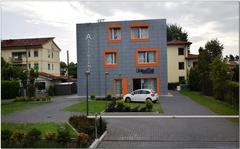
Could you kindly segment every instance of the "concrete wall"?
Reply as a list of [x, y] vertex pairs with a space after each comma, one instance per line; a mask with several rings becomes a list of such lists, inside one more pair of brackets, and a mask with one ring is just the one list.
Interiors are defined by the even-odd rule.
[[[87, 44], [86, 35], [90, 34], [93, 40], [90, 41], [90, 52], [91, 74], [89, 77], [89, 94], [94, 93], [100, 96], [104, 96], [105, 84], [104, 82], [105, 78], [105, 74], [106, 70], [110, 74], [107, 78], [107, 93], [113, 93], [114, 78], [127, 78], [128, 83], [127, 85], [129, 93], [132, 89], [132, 78], [153, 77], [160, 77], [160, 94], [162, 95], [167, 94], [167, 63], [166, 30], [166, 19], [159, 19], [157, 20], [149, 20], [129, 21], [107, 22], [87, 24], [77, 24], [77, 52], [78, 74], [78, 95], [86, 95], [86, 77], [85, 72], [87, 69]], [[135, 65], [136, 48], [159, 48], [159, 60], [160, 66], [149, 67], [154, 69], [154, 74], [146, 74], [136, 73], [136, 63]], [[129, 25], [133, 23], [149, 23], [149, 34], [150, 42], [130, 42], [130, 29]], [[104, 51], [105, 49], [109, 50], [117, 47], [118, 51], [118, 66], [113, 68], [104, 68]], [[122, 26], [121, 31], [122, 42], [118, 43], [108, 43], [108, 25], [113, 24], [119, 24]], [[149, 68], [147, 67], [140, 67], [143, 68]]]

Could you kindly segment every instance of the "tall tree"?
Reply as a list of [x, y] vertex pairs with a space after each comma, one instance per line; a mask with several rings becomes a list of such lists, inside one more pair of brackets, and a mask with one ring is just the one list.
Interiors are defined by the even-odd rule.
[[231, 53], [229, 56], [229, 60], [234, 61], [235, 59], [233, 55]]
[[213, 60], [213, 61], [210, 65], [210, 78], [213, 84], [213, 90], [214, 96], [215, 98], [220, 100], [224, 100], [224, 96], [227, 91], [228, 86], [226, 85], [229, 83], [227, 82], [232, 80], [232, 73], [228, 66], [227, 66], [226, 62], [223, 62], [220, 57], [219, 59], [218, 57]]
[[222, 56], [223, 45], [216, 39], [214, 39], [212, 40], [207, 42], [205, 45], [204, 49], [201, 47], [200, 46], [199, 53], [198, 68], [199, 73], [201, 90], [204, 94], [208, 95], [212, 95], [212, 82], [210, 78], [210, 73], [209, 75], [210, 69], [211, 71], [210, 65], [216, 57], [217, 58], [221, 58]]
[[69, 65], [69, 75], [73, 76], [73, 78], [77, 78], [77, 62], [75, 65], [72, 61]]
[[167, 41], [170, 41], [174, 39], [186, 41], [188, 41], [188, 33], [185, 31], [183, 31], [182, 27], [177, 25], [178, 24], [168, 24], [167, 27]]
[[67, 64], [65, 62], [61, 61], [60, 64], [60, 74], [63, 75], [66, 73], [67, 68]]

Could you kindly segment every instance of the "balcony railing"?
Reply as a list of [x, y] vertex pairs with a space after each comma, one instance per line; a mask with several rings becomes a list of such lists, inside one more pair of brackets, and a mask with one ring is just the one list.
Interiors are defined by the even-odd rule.
[[23, 58], [21, 57], [10, 57], [12, 63], [22, 63], [23, 62]]

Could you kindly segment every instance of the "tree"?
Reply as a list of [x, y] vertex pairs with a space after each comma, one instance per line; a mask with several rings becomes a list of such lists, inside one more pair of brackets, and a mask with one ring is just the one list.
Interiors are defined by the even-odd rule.
[[225, 62], [222, 61], [221, 58], [216, 57], [210, 65], [211, 70], [210, 73], [210, 78], [213, 84], [213, 90], [214, 96], [215, 98], [220, 100], [224, 100], [224, 96], [227, 91], [228, 85], [227, 87], [228, 82], [232, 80], [232, 73], [231, 71]]
[[236, 62], [237, 61], [239, 60], [239, 56], [237, 54], [235, 57]]
[[200, 89], [199, 86], [199, 80], [200, 78], [199, 73], [198, 66], [194, 67], [192, 67], [189, 72], [188, 81], [190, 89], [193, 90], [198, 91]]
[[211, 69], [210, 70], [210, 65], [216, 57], [217, 58], [221, 58], [222, 56], [223, 45], [216, 39], [214, 39], [212, 40], [207, 42], [205, 45], [204, 50], [201, 46], [199, 49], [199, 53], [198, 66], [200, 88], [202, 92], [206, 95], [212, 95], [213, 91], [212, 90], [212, 82], [210, 78], [210, 74], [209, 73]]
[[167, 27], [167, 41], [170, 41], [174, 39], [186, 41], [188, 41], [188, 33], [182, 30], [182, 27], [177, 25], [178, 24], [168, 24]]
[[233, 71], [233, 76], [232, 81], [240, 82], [239, 81], [239, 65], [235, 66], [237, 67], [233, 67], [235, 68], [231, 71]]
[[69, 75], [72, 76], [74, 77], [72, 78], [77, 78], [77, 62], [75, 65], [72, 61], [69, 65]]
[[63, 75], [66, 73], [67, 67], [66, 63], [62, 61], [60, 63], [60, 74]]
[[235, 59], [233, 55], [231, 53], [229, 56], [229, 60], [234, 61]]

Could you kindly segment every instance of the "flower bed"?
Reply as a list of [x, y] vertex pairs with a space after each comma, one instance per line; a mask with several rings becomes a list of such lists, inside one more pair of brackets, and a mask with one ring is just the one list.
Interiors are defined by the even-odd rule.
[[[96, 139], [95, 136], [96, 132], [95, 131], [95, 119], [87, 118], [86, 116], [80, 115], [82, 116], [73, 116], [69, 118], [69, 122], [78, 132], [79, 133], [78, 138], [84, 140], [84, 145], [88, 146]], [[97, 137], [99, 137], [106, 131], [107, 125], [105, 121], [100, 117], [96, 122], [97, 130]], [[85, 136], [88, 135], [88, 139], [82, 139], [87, 137]]]
[[[110, 102], [112, 103], [109, 103], [105, 111], [106, 112], [149, 112], [156, 111], [161, 112], [161, 109], [160, 104], [155, 105], [151, 102], [153, 101], [147, 100], [146, 99], [145, 104], [143, 103], [125, 103], [123, 99], [119, 99], [121, 100], [114, 100]], [[155, 107], [159, 107], [159, 109], [158, 109]]]
[[21, 97], [15, 97], [17, 98], [13, 101], [18, 102], [22, 102], [37, 101], [50, 102], [52, 98], [51, 96], [47, 96], [33, 97], [23, 96], [19, 96]]
[[[24, 131], [20, 129], [15, 130], [7, 129], [2, 129], [1, 132], [1, 140], [2, 148], [78, 148], [89, 147], [91, 144], [95, 139], [95, 119], [90, 119], [85, 116], [74, 116], [70, 117], [69, 122], [78, 132], [76, 134], [74, 138], [72, 138], [70, 133], [71, 129], [68, 125], [65, 125], [61, 127], [56, 131], [58, 132], [52, 132], [50, 131], [45, 134], [44, 134], [39, 130], [35, 128], [33, 128], [27, 131]], [[97, 120], [97, 133], [98, 137], [102, 135], [106, 129], [106, 122], [104, 121], [101, 118]]]

